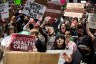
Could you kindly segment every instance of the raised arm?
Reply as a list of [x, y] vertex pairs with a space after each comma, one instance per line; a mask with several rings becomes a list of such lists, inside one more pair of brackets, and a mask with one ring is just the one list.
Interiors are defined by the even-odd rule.
[[95, 37], [90, 31], [89, 27], [88, 26], [88, 20], [86, 23], [86, 31], [88, 35], [92, 38], [92, 43], [94, 41]]
[[35, 22], [33, 18], [30, 18], [29, 22], [23, 27], [23, 31], [24, 30], [30, 31], [29, 25], [31, 24], [35, 24]]

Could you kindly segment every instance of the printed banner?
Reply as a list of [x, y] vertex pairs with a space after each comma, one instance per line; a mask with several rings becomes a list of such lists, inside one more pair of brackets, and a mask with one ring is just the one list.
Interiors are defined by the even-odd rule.
[[88, 27], [91, 28], [96, 29], [96, 14], [89, 13], [88, 20]]
[[11, 35], [11, 42], [10, 49], [14, 51], [27, 51], [32, 50], [32, 48], [35, 44], [34, 45], [35, 41], [35, 37], [33, 36], [25, 35], [19, 34], [15, 34], [15, 33]]

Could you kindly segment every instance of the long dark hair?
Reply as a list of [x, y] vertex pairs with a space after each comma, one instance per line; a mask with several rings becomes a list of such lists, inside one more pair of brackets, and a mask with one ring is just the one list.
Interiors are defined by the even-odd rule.
[[[65, 39], [64, 35], [60, 34], [61, 35], [56, 36], [55, 41], [53, 45], [55, 51], [56, 50], [65, 49]], [[63, 38], [64, 40], [63, 45], [62, 43], [63, 47], [61, 48], [59, 48], [56, 41], [59, 37]]]
[[62, 24], [64, 24], [65, 25], [65, 29], [66, 31], [66, 27], [65, 23], [61, 23], [60, 26], [60, 30], [59, 28], [60, 33], [64, 34], [66, 33], [62, 33], [61, 28]]
[[7, 35], [10, 35], [10, 32], [9, 34], [10, 29], [13, 29], [15, 34], [17, 32], [17, 28], [11, 25], [10, 25], [7, 31]]

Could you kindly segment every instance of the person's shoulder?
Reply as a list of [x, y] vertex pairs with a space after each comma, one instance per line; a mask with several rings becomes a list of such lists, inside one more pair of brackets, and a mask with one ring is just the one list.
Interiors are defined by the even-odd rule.
[[71, 45], [76, 45], [75, 42], [71, 41], [70, 40]]

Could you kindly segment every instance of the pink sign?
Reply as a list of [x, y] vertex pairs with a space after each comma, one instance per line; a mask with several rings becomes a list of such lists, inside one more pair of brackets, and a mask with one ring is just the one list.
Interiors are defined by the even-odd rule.
[[11, 35], [11, 40], [10, 49], [14, 51], [27, 51], [32, 50], [33, 44], [34, 46], [35, 38], [36, 37], [27, 35], [17, 34], [15, 33]]

